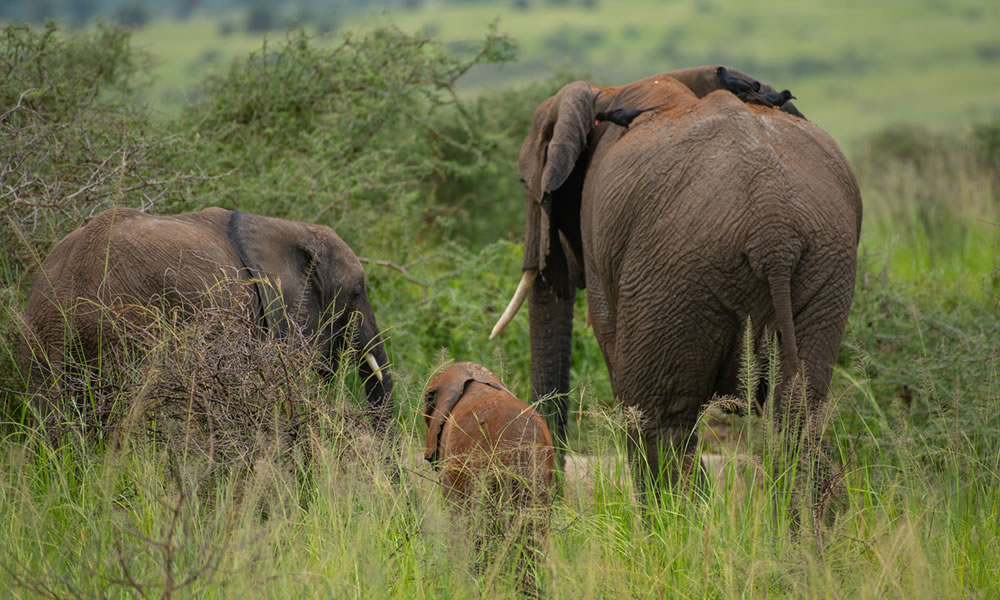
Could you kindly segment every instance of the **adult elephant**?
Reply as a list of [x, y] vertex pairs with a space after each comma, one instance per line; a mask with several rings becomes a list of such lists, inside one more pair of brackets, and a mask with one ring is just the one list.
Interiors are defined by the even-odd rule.
[[[860, 192], [848, 163], [830, 136], [808, 121], [785, 111], [741, 102], [735, 95], [720, 89], [715, 65], [665, 73], [620, 87], [600, 88], [579, 80], [567, 85], [535, 110], [533, 125], [520, 150], [519, 166], [527, 197], [523, 277], [515, 295], [490, 337], [495, 337], [529, 297], [533, 398], [554, 394], [557, 441], [565, 444], [573, 311], [576, 288], [587, 288], [589, 317], [607, 365], [616, 399], [641, 410], [642, 420], [632, 437], [653, 478], [674, 477], [678, 462], [663, 458], [689, 456], [699, 411], [716, 394], [737, 393], [741, 344], [748, 317], [759, 349], [771, 331], [779, 336], [785, 386], [803, 371], [809, 407], [818, 407], [825, 398], [853, 296], [862, 210]], [[626, 127], [594, 120], [599, 112], [653, 107]]]
[[[35, 389], [47, 376], [59, 375], [69, 351], [92, 361], [116, 342], [114, 329], [107, 326], [107, 308], [156, 302], [193, 309], [206, 301], [247, 302], [263, 327], [284, 335], [293, 325], [307, 335], [314, 335], [324, 358], [324, 371], [336, 371], [343, 350], [351, 347], [365, 357], [358, 367], [380, 431], [386, 429], [393, 413], [392, 380], [387, 370], [387, 357], [368, 297], [363, 268], [349, 246], [329, 227], [216, 208], [172, 216], [156, 216], [123, 207], [104, 212], [57, 243], [42, 263], [31, 289], [25, 316], [27, 329], [21, 357]], [[348, 327], [353, 318], [358, 325]]]

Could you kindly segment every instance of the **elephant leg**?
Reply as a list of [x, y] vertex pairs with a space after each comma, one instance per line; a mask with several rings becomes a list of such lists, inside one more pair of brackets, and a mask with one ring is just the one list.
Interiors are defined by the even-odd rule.
[[611, 381], [615, 381], [615, 364], [607, 358], [616, 356], [615, 340], [616, 320], [614, 315], [610, 310], [605, 294], [597, 285], [587, 290], [587, 309], [593, 330], [604, 357]]
[[629, 414], [635, 472], [640, 486], [647, 481], [659, 486], [675, 486], [698, 465], [695, 455], [697, 444], [695, 426], [701, 410], [712, 395], [724, 362], [737, 340], [739, 331], [732, 328], [727, 312], [702, 294], [698, 283], [682, 284], [698, 280], [690, 277], [664, 276], [655, 280], [673, 283], [669, 291], [649, 286], [621, 286], [630, 293], [619, 296], [614, 354], [609, 360], [615, 367], [614, 385], [616, 396], [626, 407], [633, 407], [640, 414]]
[[[814, 424], [812, 436], [817, 443], [826, 420], [830, 415], [828, 398], [833, 369], [844, 334], [853, 296], [855, 276], [853, 268], [849, 274], [839, 282], [840, 289], [832, 294], [836, 297], [824, 303], [809, 307], [796, 317], [796, 328], [804, 332], [800, 335], [799, 348], [800, 359], [806, 367], [806, 379], [811, 412], [811, 418]], [[837, 284], [831, 283], [830, 289], [837, 288]]]
[[650, 493], [658, 489], [670, 489], [677, 490], [687, 476], [700, 474], [700, 463], [696, 455], [698, 433], [695, 427], [699, 410], [691, 410], [660, 423], [640, 423], [630, 422], [628, 428], [628, 452], [633, 471], [637, 493], [644, 502], [648, 503]]
[[799, 270], [804, 284], [794, 287], [793, 304], [796, 308], [794, 319], [798, 351], [801, 367], [789, 386], [787, 381], [781, 387], [781, 393], [775, 395], [775, 426], [781, 430], [785, 438], [785, 452], [798, 466], [798, 480], [811, 482], [811, 488], [803, 500], [822, 511], [835, 482], [831, 479], [830, 454], [823, 444], [823, 429], [830, 414], [828, 397], [833, 368], [844, 332], [854, 289], [854, 261], [852, 256], [833, 262], [839, 267], [832, 274], [828, 263], [806, 265]]
[[802, 427], [823, 417], [833, 368], [843, 335], [854, 291], [854, 257], [843, 258], [801, 265], [792, 284], [795, 334], [799, 365], [789, 365], [783, 356], [783, 381], [775, 397], [774, 417], [777, 421], [776, 425], [789, 430], [787, 434], [797, 437], [802, 431]]

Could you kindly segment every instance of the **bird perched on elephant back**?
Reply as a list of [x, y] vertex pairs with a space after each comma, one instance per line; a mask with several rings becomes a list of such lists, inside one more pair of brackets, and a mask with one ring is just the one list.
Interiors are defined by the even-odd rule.
[[554, 451], [551, 437], [544, 419], [531, 407], [518, 400], [491, 371], [476, 363], [460, 362], [444, 368], [433, 377], [425, 389], [425, 418], [428, 428], [424, 457], [440, 471], [440, 480], [446, 499], [471, 514], [487, 519], [477, 533], [486, 535], [479, 543], [481, 551], [488, 555], [492, 549], [509, 546], [503, 542], [509, 536], [514, 536], [515, 545], [530, 561], [538, 550], [538, 546], [547, 529], [547, 511], [554, 474]]
[[[31, 388], [37, 390], [48, 377], [58, 380], [70, 354], [95, 363], [105, 352], [119, 344], [118, 330], [108, 324], [108, 310], [122, 312], [127, 307], [152, 303], [194, 310], [210, 301], [239, 302], [251, 307], [262, 327], [284, 336], [292, 326], [315, 339], [323, 356], [322, 372], [335, 372], [345, 350], [352, 348], [365, 357], [358, 367], [380, 431], [388, 427], [392, 412], [392, 379], [387, 370], [387, 356], [368, 297], [363, 268], [349, 246], [329, 227], [216, 208], [172, 216], [156, 216], [122, 207], [104, 212], [57, 243], [42, 263], [32, 285], [25, 316], [27, 326], [21, 353], [23, 366], [30, 371]], [[124, 320], [136, 319], [135, 312], [124, 311]]]
[[[600, 88], [583, 81], [572, 82], [538, 106], [518, 160], [527, 200], [522, 282], [490, 337], [498, 335], [526, 297], [529, 301], [532, 384], [537, 399], [554, 393], [556, 445], [565, 444], [574, 302], [577, 288], [587, 288], [588, 315], [608, 367], [615, 398], [642, 413], [630, 437], [638, 473], [658, 480], [675, 478], [680, 461], [694, 446], [698, 413], [715, 394], [737, 394], [740, 354], [748, 318], [758, 350], [775, 332], [779, 339], [783, 393], [804, 376], [806, 404], [812, 411], [823, 405], [853, 296], [862, 212], [861, 193], [848, 163], [831, 137], [810, 122], [773, 109], [745, 103], [721, 88], [713, 65], [665, 73], [618, 87]], [[639, 115], [628, 129], [593, 124], [595, 113], [655, 105], [659, 109]]]
[[705, 79], [706, 73], [703, 67], [674, 71], [678, 80], [682, 80], [700, 97], [721, 87], [737, 95], [742, 101], [761, 104], [776, 107], [783, 111], [804, 119], [805, 117], [794, 104], [787, 102], [794, 97], [789, 90], [778, 91], [768, 84], [761, 82], [738, 71], [728, 69], [723, 66], [717, 66], [715, 70], [715, 82]]

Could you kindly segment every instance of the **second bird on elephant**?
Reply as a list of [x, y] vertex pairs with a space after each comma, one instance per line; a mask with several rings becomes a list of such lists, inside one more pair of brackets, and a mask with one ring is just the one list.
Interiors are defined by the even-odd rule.
[[656, 105], [642, 109], [626, 109], [624, 108], [606, 112], [600, 112], [595, 115], [595, 126], [605, 121], [613, 123], [622, 127], [629, 127], [632, 121], [641, 114], [656, 109]]
[[748, 80], [732, 74], [723, 66], [717, 66], [716, 71], [719, 83], [723, 88], [738, 96], [745, 101], [750, 101], [743, 98], [755, 100], [766, 106], [773, 106], [764, 96], [759, 93], [761, 86], [759, 81]]
[[764, 98], [773, 104], [777, 107], [781, 107], [786, 104], [789, 100], [797, 98], [787, 89], [777, 92], [764, 94]]
[[[766, 93], [762, 97], [774, 106], [781, 108], [790, 100], [797, 98], [788, 90], [786, 89], [779, 92]], [[736, 94], [743, 102], [750, 103], [758, 103], [756, 99], [744, 93]]]

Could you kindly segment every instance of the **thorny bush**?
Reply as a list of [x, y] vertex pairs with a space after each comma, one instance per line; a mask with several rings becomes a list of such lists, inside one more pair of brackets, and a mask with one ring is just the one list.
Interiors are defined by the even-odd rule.
[[156, 304], [96, 307], [103, 312], [107, 339], [118, 340], [99, 361], [78, 359], [71, 351], [59, 377], [44, 386], [41, 394], [29, 399], [35, 409], [52, 411], [39, 416], [52, 438], [63, 438], [70, 432], [118, 446], [147, 440], [206, 466], [207, 473], [217, 467], [251, 468], [262, 458], [272, 459], [294, 472], [308, 465], [318, 439], [324, 435], [359, 435], [370, 431], [371, 416], [345, 389], [343, 381], [356, 356], [341, 361], [342, 369], [327, 382], [318, 380], [316, 340], [293, 327], [279, 338], [270, 332], [262, 332], [249, 311], [217, 292], [195, 312], [182, 307], [163, 307]]

